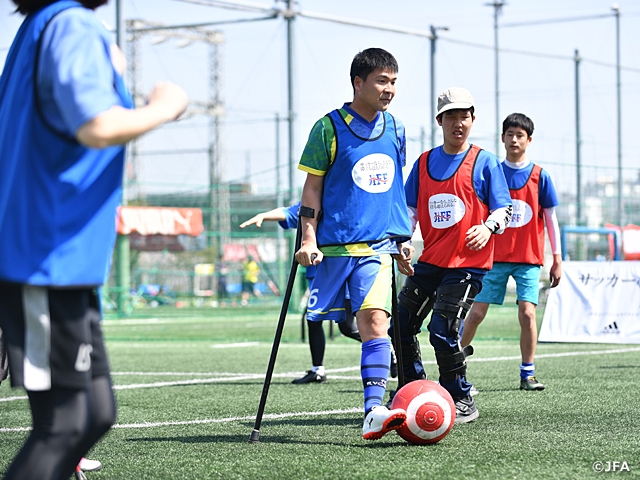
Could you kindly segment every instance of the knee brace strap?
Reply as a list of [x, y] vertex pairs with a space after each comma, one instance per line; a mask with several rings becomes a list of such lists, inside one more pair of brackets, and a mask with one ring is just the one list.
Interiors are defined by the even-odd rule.
[[412, 343], [409, 345], [402, 345], [402, 356], [403, 364], [409, 365], [413, 364], [415, 360], [421, 360], [421, 355], [420, 344], [415, 334], [412, 338]]
[[434, 304], [434, 309], [440, 312], [447, 320], [447, 331], [449, 336], [457, 338], [461, 322], [465, 317], [473, 302], [477, 293], [477, 289], [472, 284], [456, 284], [452, 285], [446, 285], [439, 287], [436, 293], [436, 300]]
[[398, 296], [398, 303], [406, 309], [410, 315], [409, 324], [418, 331], [433, 306], [433, 299], [429, 297], [428, 293], [423, 290], [408, 276], [401, 291]]
[[465, 376], [467, 366], [465, 358], [473, 354], [473, 348], [470, 344], [461, 351], [451, 352], [435, 350], [437, 364], [438, 364], [440, 374], [445, 378], [453, 378], [456, 374]]
[[453, 312], [457, 314], [461, 313], [460, 318], [464, 319], [472, 305], [477, 293], [477, 288], [470, 284], [455, 284], [453, 285], [446, 285], [439, 287], [436, 293], [436, 300], [434, 306], [435, 309]]

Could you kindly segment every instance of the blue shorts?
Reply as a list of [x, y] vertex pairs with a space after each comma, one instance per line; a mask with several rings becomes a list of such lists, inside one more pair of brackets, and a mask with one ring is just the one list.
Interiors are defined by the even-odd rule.
[[488, 272], [483, 281], [483, 287], [480, 293], [476, 296], [475, 301], [478, 302], [502, 305], [505, 297], [507, 283], [509, 276], [512, 276], [516, 282], [516, 287], [517, 301], [527, 301], [537, 305], [539, 296], [540, 266], [520, 263], [501, 263], [493, 263], [493, 268]]
[[331, 320], [339, 322], [346, 320], [345, 299], [350, 297], [352, 313], [365, 309], [379, 309], [391, 313], [391, 299], [392, 258], [388, 253], [364, 257], [324, 257], [323, 261], [317, 266], [316, 275], [311, 284], [308, 302], [307, 319], [311, 321]]

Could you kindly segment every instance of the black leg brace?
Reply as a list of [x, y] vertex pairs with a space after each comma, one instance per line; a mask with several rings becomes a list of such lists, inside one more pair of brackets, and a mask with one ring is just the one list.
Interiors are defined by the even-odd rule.
[[417, 380], [427, 378], [422, 366], [420, 345], [417, 336], [420, 332], [425, 319], [431, 310], [433, 303], [433, 294], [431, 297], [423, 290], [408, 276], [401, 291], [398, 296], [398, 302], [399, 306], [407, 311], [409, 315], [406, 321], [402, 317], [401, 324], [402, 337], [401, 342], [402, 351], [403, 371], [405, 375], [405, 381]]
[[434, 304], [434, 313], [446, 318], [447, 324], [447, 337], [457, 340], [453, 352], [435, 349], [436, 358], [440, 374], [443, 379], [450, 380], [454, 379], [456, 375], [466, 376], [466, 357], [474, 354], [471, 345], [462, 350], [459, 343], [459, 331], [461, 324], [472, 305], [478, 290], [472, 284], [454, 284], [439, 287], [436, 293], [436, 300]]

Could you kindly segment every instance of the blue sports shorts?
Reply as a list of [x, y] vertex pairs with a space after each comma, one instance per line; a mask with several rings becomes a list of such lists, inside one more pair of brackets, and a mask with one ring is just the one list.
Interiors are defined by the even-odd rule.
[[509, 276], [513, 277], [516, 282], [516, 287], [517, 301], [527, 301], [537, 305], [539, 296], [540, 266], [520, 263], [501, 263], [493, 263], [493, 268], [487, 273], [483, 281], [483, 287], [480, 293], [476, 296], [475, 301], [478, 302], [502, 305], [505, 297], [507, 283]]
[[345, 298], [350, 298], [353, 313], [365, 309], [379, 309], [391, 313], [391, 299], [392, 259], [390, 254], [380, 254], [364, 257], [324, 257], [322, 262], [317, 266], [316, 275], [310, 286], [310, 294], [307, 307], [307, 319], [311, 321], [331, 320], [340, 322], [346, 319]]

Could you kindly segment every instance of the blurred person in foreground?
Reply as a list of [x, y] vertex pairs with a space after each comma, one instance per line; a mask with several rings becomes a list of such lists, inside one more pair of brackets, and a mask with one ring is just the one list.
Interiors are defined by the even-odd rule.
[[0, 242], [0, 323], [8, 349], [11, 384], [27, 390], [34, 428], [7, 470], [5, 479], [69, 479], [82, 457], [115, 423], [116, 407], [100, 324], [99, 302], [95, 287], [102, 284], [114, 244], [116, 208], [121, 201], [125, 143], [166, 122], [176, 119], [186, 108], [187, 94], [173, 83], [157, 83], [145, 106], [132, 111], [133, 101], [123, 83], [124, 57], [92, 11], [107, 0], [68, 1], [34, 0], [13, 0], [19, 13], [27, 15], [10, 48], [0, 82]]

